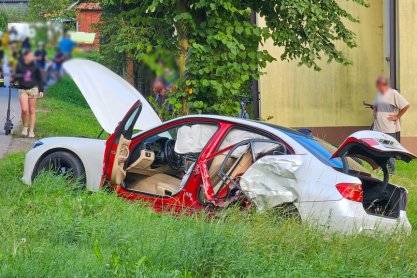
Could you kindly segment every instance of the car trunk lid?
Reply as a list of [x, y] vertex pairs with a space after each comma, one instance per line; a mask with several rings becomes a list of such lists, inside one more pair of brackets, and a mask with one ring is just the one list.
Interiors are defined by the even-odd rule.
[[[341, 157], [344, 162], [344, 173], [358, 177], [362, 183], [358, 184], [342, 184], [336, 186], [344, 198], [351, 199], [362, 203], [364, 208], [367, 213], [372, 215], [391, 218], [398, 218], [401, 211], [406, 211], [407, 195], [407, 190], [401, 187], [389, 183], [389, 173], [387, 163], [390, 158], [394, 158], [408, 162], [417, 157], [403, 147], [396, 139], [384, 133], [373, 131], [359, 131], [348, 137], [340, 146], [332, 156], [331, 158]], [[375, 169], [381, 167], [384, 175], [383, 181], [369, 174], [356, 171], [349, 164], [345, 157], [359, 158], [369, 163]]]
[[356, 157], [364, 160], [370, 164], [375, 169], [385, 165], [390, 158], [394, 158], [408, 162], [409, 162], [417, 156], [406, 149], [393, 137], [383, 133], [375, 131], [359, 131], [349, 136], [340, 146], [332, 156], [331, 158], [344, 157]]

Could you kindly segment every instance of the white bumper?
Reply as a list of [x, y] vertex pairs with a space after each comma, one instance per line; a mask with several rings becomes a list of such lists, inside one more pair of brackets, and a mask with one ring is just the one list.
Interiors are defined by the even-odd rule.
[[362, 203], [350, 201], [346, 199], [343, 199], [338, 201], [312, 202], [298, 203], [297, 205], [302, 219], [314, 225], [318, 225], [328, 230], [346, 233], [373, 233], [378, 232], [391, 233], [397, 231], [403, 231], [407, 233], [411, 232], [412, 227], [407, 217], [406, 211], [400, 211], [400, 215], [397, 219], [377, 216], [368, 214], [364, 209]]
[[24, 171], [22, 179], [23, 183], [30, 185], [32, 184], [32, 175], [36, 164], [38, 159], [39, 159], [40, 155], [37, 155], [35, 151], [34, 150], [36, 149], [32, 149], [26, 154], [24, 164]]

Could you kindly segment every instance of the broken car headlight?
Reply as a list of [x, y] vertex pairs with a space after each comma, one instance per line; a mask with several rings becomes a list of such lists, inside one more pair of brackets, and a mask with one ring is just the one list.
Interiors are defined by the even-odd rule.
[[36, 148], [44, 144], [42, 143], [44, 142], [39, 141], [35, 141], [32, 146], [32, 149]]

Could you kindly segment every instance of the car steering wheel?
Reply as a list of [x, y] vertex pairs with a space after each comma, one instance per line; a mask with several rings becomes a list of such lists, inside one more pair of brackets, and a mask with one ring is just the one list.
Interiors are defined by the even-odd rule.
[[179, 170], [182, 165], [182, 157], [181, 155], [176, 153], [174, 149], [175, 145], [175, 140], [171, 139], [170, 139], [166, 141], [164, 151], [165, 149], [165, 158], [168, 165], [175, 170]]

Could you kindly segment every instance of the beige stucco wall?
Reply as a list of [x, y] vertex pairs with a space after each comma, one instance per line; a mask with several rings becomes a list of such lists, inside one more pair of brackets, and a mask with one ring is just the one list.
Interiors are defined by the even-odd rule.
[[398, 53], [399, 61], [398, 66], [399, 88], [402, 95], [410, 102], [411, 106], [410, 110], [405, 115], [402, 120], [402, 135], [406, 137], [417, 137], [417, 36], [416, 32], [417, 28], [417, 0], [407, 0], [405, 1], [398, 1]]
[[[340, 1], [346, 9], [362, 21], [358, 24], [349, 24], [351, 30], [356, 33], [359, 47], [354, 49], [350, 49], [339, 43], [339, 47], [353, 62], [353, 66], [343, 66], [334, 62], [328, 65], [325, 60], [321, 65], [322, 71], [318, 72], [303, 66], [297, 66], [297, 61], [287, 62], [279, 59], [282, 49], [273, 46], [269, 40], [263, 47], [279, 60], [270, 64], [265, 69], [266, 74], [260, 78], [261, 105], [261, 118], [265, 119], [272, 115], [271, 122], [287, 126], [300, 127], [365, 126], [370, 125], [372, 118], [371, 111], [362, 107], [362, 100], [371, 102], [375, 95], [374, 83], [375, 77], [383, 73], [385, 68], [384, 37], [384, 0], [370, 0], [371, 8], [365, 8], [348, 1]], [[264, 21], [260, 17], [259, 24], [264, 27]], [[413, 38], [417, 41], [417, 36]]]

